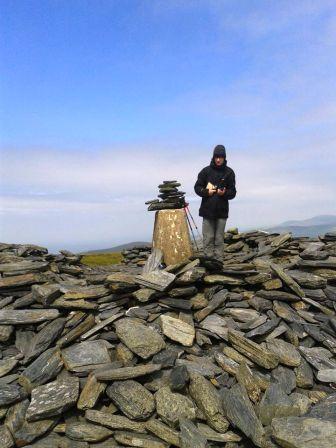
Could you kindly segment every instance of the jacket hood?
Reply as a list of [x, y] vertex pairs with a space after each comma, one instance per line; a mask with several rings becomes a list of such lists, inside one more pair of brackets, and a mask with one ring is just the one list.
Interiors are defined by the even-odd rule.
[[224, 146], [225, 145], [216, 145], [213, 152], [213, 157], [224, 157], [222, 158], [226, 159], [226, 150]]
[[[225, 169], [227, 164], [226, 159], [226, 150], [224, 146], [225, 145], [218, 145], [214, 148], [213, 155], [213, 156], [210, 163], [210, 166], [218, 170], [223, 170]], [[224, 159], [224, 161], [222, 165], [221, 166], [217, 166], [215, 163], [215, 157], [223, 157]]]

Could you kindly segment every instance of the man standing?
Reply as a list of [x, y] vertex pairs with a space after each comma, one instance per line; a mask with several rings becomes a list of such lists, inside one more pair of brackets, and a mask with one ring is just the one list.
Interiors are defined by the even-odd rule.
[[202, 197], [201, 206], [199, 210], [199, 214], [203, 219], [202, 231], [203, 235], [203, 243], [204, 255], [208, 257], [213, 257], [221, 262], [223, 261], [224, 241], [224, 232], [229, 210], [228, 200], [232, 199], [236, 196], [235, 179], [235, 174], [233, 170], [227, 166], [226, 157], [226, 151], [224, 145], [217, 145], [214, 149], [212, 159], [209, 166], [202, 169], [198, 175], [194, 188], [196, 194]]

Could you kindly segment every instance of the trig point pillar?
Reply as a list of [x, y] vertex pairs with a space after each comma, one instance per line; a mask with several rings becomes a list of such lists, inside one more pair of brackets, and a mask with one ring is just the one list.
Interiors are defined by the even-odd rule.
[[186, 260], [193, 254], [192, 245], [190, 237], [188, 225], [184, 209], [167, 209], [163, 210], [157, 211], [155, 215], [155, 219], [152, 244], [154, 248], [158, 248], [162, 251], [165, 264], [167, 265], [175, 264]]

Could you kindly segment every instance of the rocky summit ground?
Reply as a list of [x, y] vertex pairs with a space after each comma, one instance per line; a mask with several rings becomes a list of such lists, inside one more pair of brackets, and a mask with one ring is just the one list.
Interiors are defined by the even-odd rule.
[[331, 233], [315, 239], [293, 238], [291, 234], [241, 233], [233, 230], [225, 235], [226, 246], [224, 267], [213, 261], [195, 257], [180, 264], [151, 272], [146, 262], [143, 273], [136, 252], [128, 260], [128, 264], [94, 267], [81, 264], [81, 258], [65, 250], [54, 256], [41, 247], [30, 245], [0, 244], [0, 447], [73, 448], [139, 447], [152, 448], [176, 447], [185, 448], [223, 447], [228, 448], [336, 448], [336, 233]]

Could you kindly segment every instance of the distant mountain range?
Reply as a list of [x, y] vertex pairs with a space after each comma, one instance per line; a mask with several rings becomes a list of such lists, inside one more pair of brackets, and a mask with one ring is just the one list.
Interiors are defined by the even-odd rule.
[[336, 215], [319, 215], [317, 216], [303, 220], [294, 220], [286, 221], [278, 225], [274, 226], [270, 228], [262, 229], [272, 233], [278, 233], [291, 232], [295, 236], [302, 236], [315, 237], [319, 235], [322, 235], [328, 232], [336, 231]]

